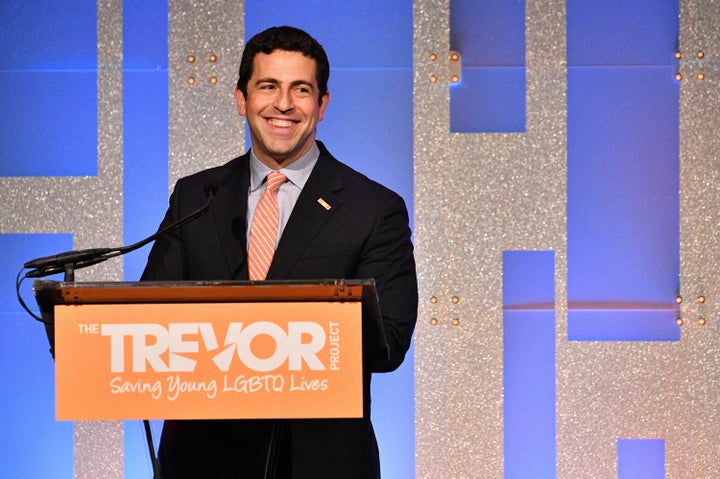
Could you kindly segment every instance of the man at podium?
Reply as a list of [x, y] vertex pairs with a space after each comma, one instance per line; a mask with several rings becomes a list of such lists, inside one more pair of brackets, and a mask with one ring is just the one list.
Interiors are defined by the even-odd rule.
[[154, 242], [142, 280], [305, 280], [334, 278], [375, 280], [389, 355], [382, 358], [363, 358], [364, 413], [359, 419], [196, 420], [168, 420], [164, 424], [159, 453], [163, 478], [380, 478], [378, 449], [370, 418], [370, 373], [392, 371], [401, 364], [410, 345], [417, 314], [417, 283], [407, 208], [400, 196], [336, 160], [316, 137], [317, 123], [322, 120], [330, 99], [328, 90], [329, 64], [324, 48], [306, 32], [290, 27], [273, 27], [254, 36], [247, 44], [242, 57], [235, 96], [239, 114], [247, 118], [252, 143], [249, 152], [225, 164], [181, 179], [176, 183], [162, 227], [171, 224], [207, 203], [209, 194], [215, 198], [207, 213]]

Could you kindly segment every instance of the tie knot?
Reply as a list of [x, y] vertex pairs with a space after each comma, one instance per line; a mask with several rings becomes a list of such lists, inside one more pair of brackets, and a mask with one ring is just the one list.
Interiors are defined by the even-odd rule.
[[278, 189], [281, 184], [285, 182], [286, 176], [280, 172], [274, 171], [269, 173], [267, 177], [267, 182], [266, 189], [270, 192], [274, 192]]

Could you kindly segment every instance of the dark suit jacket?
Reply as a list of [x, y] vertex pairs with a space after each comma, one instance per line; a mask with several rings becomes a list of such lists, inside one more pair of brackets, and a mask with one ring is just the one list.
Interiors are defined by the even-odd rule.
[[[264, 477], [271, 436], [276, 446], [281, 435], [281, 446], [270, 448], [278, 469], [277, 477], [316, 478], [356, 478], [379, 477], [377, 446], [370, 422], [370, 372], [392, 371], [400, 365], [409, 347], [417, 315], [417, 283], [407, 210], [400, 196], [339, 162], [318, 142], [320, 157], [297, 201], [281, 238], [268, 274], [267, 280], [340, 278], [351, 279], [375, 278], [389, 354], [387, 358], [364, 358], [365, 380], [365, 407], [363, 420], [233, 421], [165, 421], [160, 449], [164, 477]], [[142, 280], [247, 280], [246, 241], [246, 218], [249, 181], [249, 152], [222, 166], [203, 171], [177, 181], [162, 228], [205, 204], [207, 186], [211, 181], [219, 185], [214, 202], [206, 215], [155, 241]], [[329, 211], [317, 201], [321, 198], [330, 206]]]

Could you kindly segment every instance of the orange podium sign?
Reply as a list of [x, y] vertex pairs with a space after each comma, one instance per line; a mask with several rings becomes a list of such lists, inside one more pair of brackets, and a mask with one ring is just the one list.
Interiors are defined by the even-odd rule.
[[[54, 345], [56, 368], [56, 416], [58, 420], [193, 419], [246, 418], [344, 418], [361, 417], [363, 413], [363, 309], [361, 289], [348, 293], [344, 284], [340, 296], [337, 288], [313, 295], [287, 285], [278, 285], [271, 294], [255, 285], [207, 285], [165, 286], [137, 283], [129, 288], [108, 287], [101, 291], [85, 288], [73, 291], [70, 283], [63, 283], [54, 290]], [[211, 300], [199, 300], [201, 290], [208, 294]]]

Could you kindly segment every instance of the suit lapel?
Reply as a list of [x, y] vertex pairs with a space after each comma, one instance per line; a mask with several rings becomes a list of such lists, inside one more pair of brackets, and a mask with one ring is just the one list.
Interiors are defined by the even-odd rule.
[[218, 232], [221, 247], [225, 256], [229, 278], [238, 280], [247, 279], [246, 244], [246, 235], [247, 225], [246, 220], [249, 183], [249, 152], [228, 164], [227, 170], [220, 179], [220, 186], [212, 209], [215, 225]]
[[285, 228], [268, 273], [267, 279], [285, 279], [324, 224], [335, 212], [342, 202], [341, 190], [343, 186], [338, 163], [321, 144], [321, 154], [299, 197]]

